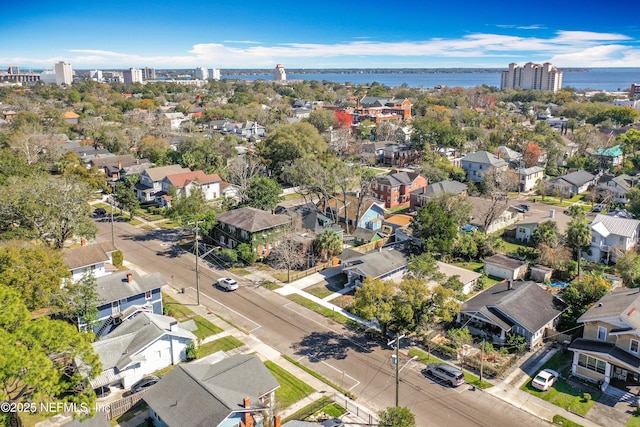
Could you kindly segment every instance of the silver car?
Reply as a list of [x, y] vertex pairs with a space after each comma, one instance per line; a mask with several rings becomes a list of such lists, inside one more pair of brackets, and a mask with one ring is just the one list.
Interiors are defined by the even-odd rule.
[[221, 278], [217, 280], [217, 286], [226, 291], [232, 291], [236, 290], [240, 287], [239, 286], [237, 281], [231, 278]]
[[450, 365], [442, 363], [435, 363], [427, 365], [426, 371], [428, 374], [443, 380], [449, 383], [453, 386], [456, 387], [464, 383], [464, 376], [463, 372], [457, 369]]

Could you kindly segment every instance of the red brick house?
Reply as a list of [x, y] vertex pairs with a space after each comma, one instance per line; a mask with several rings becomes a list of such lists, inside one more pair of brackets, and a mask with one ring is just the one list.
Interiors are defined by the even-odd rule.
[[410, 206], [410, 193], [413, 191], [426, 188], [427, 184], [427, 178], [417, 173], [409, 172], [403, 172], [395, 171], [388, 175], [377, 177], [375, 182], [372, 185], [372, 192], [375, 198], [384, 202], [387, 209], [406, 207]]

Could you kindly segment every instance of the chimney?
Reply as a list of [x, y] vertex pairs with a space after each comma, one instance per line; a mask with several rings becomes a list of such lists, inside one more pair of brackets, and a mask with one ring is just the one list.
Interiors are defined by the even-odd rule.
[[118, 160], [118, 170], [121, 170], [122, 168], [122, 161], [120, 160]]
[[132, 281], [133, 283], [133, 274], [131, 273], [127, 273], [127, 282], [131, 283]]
[[169, 325], [169, 329], [172, 333], [173, 332], [177, 331], [178, 326], [178, 322], [177, 320], [172, 322]]
[[280, 415], [277, 415], [273, 417], [273, 427], [281, 427], [281, 419]]
[[80, 242], [81, 246], [86, 246], [87, 242], [86, 238], [82, 237]]
[[507, 285], [507, 290], [511, 290], [513, 289], [513, 285], [512, 280], [508, 280]]
[[243, 400], [243, 404], [244, 408], [250, 408], [250, 399], [249, 397], [245, 397]]

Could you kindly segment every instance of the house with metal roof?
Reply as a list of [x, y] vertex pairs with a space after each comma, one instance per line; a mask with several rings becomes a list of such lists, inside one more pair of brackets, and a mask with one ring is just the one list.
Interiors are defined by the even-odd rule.
[[637, 385], [640, 381], [640, 290], [621, 287], [616, 289], [605, 295], [576, 321], [584, 326], [582, 338], [578, 338], [569, 346], [569, 350], [573, 351], [572, 374], [594, 382], [600, 383], [603, 390], [611, 386], [624, 389], [629, 385]]
[[583, 258], [596, 262], [605, 261], [615, 261], [622, 254], [637, 245], [640, 234], [640, 220], [632, 219], [609, 215], [597, 214], [590, 224], [592, 237], [591, 244], [588, 251], [583, 251]]
[[600, 168], [605, 169], [621, 165], [624, 160], [624, 151], [622, 145], [615, 145], [615, 146], [604, 148], [599, 148], [590, 154], [591, 157], [598, 159]]
[[481, 182], [485, 174], [490, 170], [506, 171], [508, 167], [508, 163], [504, 160], [499, 158], [493, 154], [486, 151], [479, 151], [465, 155], [461, 160], [462, 169], [464, 169], [467, 175], [468, 181]]
[[562, 312], [566, 309], [566, 305], [559, 299], [534, 282], [528, 281], [514, 281], [510, 280], [498, 283], [476, 295], [463, 303], [457, 317], [457, 322], [466, 325], [473, 335], [484, 337], [494, 344], [502, 345], [506, 344], [508, 332], [523, 336], [531, 349], [541, 343], [544, 337], [554, 333]]
[[189, 343], [198, 339], [191, 331], [197, 328], [192, 320], [185, 324], [179, 324], [177, 320], [172, 317], [144, 312], [124, 322], [106, 336], [96, 341], [92, 345], [101, 362], [103, 370], [97, 377], [90, 381], [92, 388], [115, 386], [119, 386], [126, 389], [147, 375], [171, 365], [175, 365], [187, 359], [186, 349]]
[[268, 417], [272, 417], [275, 404], [275, 390], [280, 386], [276, 379], [265, 366], [256, 354], [230, 356], [214, 364], [198, 363], [181, 364], [177, 366], [144, 394], [143, 399], [149, 406], [153, 425], [165, 427], [236, 426], [263, 425], [265, 412]]

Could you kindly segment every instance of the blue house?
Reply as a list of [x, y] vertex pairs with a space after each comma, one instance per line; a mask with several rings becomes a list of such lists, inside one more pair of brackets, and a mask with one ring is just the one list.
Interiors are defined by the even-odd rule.
[[[168, 283], [160, 273], [153, 273], [141, 276], [136, 271], [125, 271], [97, 278], [97, 288], [100, 302], [98, 308], [97, 322], [92, 327], [98, 338], [107, 334], [123, 322], [142, 312], [162, 314], [163, 306], [161, 288]], [[80, 325], [81, 330], [84, 325]]]

